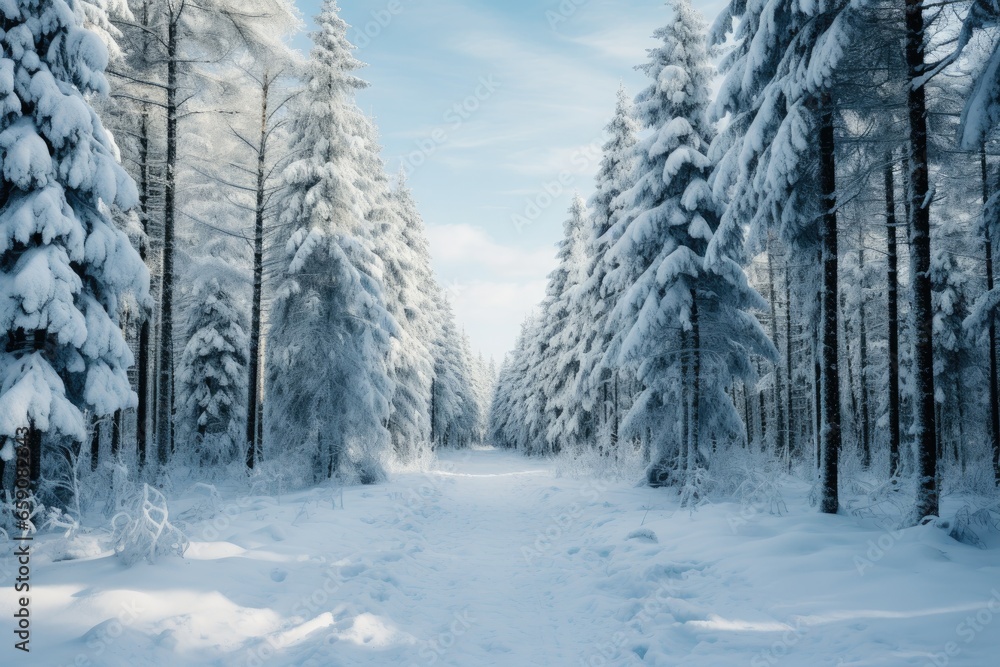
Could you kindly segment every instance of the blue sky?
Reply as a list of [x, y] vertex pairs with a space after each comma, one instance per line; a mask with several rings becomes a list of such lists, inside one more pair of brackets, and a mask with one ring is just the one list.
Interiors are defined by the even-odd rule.
[[[654, 30], [670, 16], [663, 0], [506, 0], [341, 0], [342, 17], [349, 23], [359, 58], [369, 64], [360, 75], [373, 85], [358, 98], [362, 108], [376, 118], [390, 172], [405, 168], [428, 228], [436, 270], [455, 307], [459, 325], [469, 333], [474, 348], [500, 360], [513, 345], [522, 320], [544, 295], [545, 277], [554, 266], [554, 253], [574, 190], [588, 198], [600, 157], [599, 149], [620, 82], [634, 95], [647, 83], [632, 67], [644, 60]], [[309, 22], [321, 4], [321, 0], [296, 0]], [[694, 2], [711, 22], [722, 2]], [[309, 40], [304, 34], [296, 43], [307, 51]]]

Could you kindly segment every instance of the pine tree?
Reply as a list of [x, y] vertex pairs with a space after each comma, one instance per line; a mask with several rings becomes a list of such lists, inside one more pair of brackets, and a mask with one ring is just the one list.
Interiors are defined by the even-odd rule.
[[583, 434], [581, 421], [586, 419], [576, 392], [576, 380], [579, 370], [581, 330], [592, 325], [589, 317], [574, 308], [586, 260], [586, 243], [587, 213], [583, 199], [576, 195], [569, 210], [569, 216], [564, 224], [564, 237], [559, 246], [557, 267], [549, 276], [547, 297], [542, 306], [543, 335], [549, 342], [535, 381], [536, 389], [545, 396], [546, 443], [548, 451], [559, 452], [576, 445]]
[[371, 206], [367, 218], [376, 242], [376, 253], [383, 262], [385, 290], [388, 309], [400, 327], [393, 341], [389, 367], [395, 387], [389, 425], [396, 455], [408, 460], [429, 444], [429, 404], [434, 362], [430, 348], [433, 342], [433, 327], [428, 318], [429, 302], [425, 291], [429, 279], [429, 255], [420, 217], [404, 184], [400, 183], [396, 192], [391, 192], [372, 129], [365, 160], [359, 172], [365, 175]]
[[197, 260], [190, 268], [188, 282], [191, 286], [184, 330], [186, 344], [181, 355], [178, 379], [179, 424], [182, 441], [194, 443], [196, 458], [203, 467], [228, 464], [237, 459], [241, 453], [246, 417], [246, 395], [248, 384], [249, 338], [245, 299], [241, 293], [250, 277], [234, 267], [231, 259], [222, 259], [230, 254], [220, 242], [208, 246], [208, 255]]
[[[627, 211], [622, 217], [620, 238], [609, 251], [610, 259], [625, 269], [614, 277], [630, 279], [622, 287], [623, 298], [616, 304], [610, 319], [621, 332], [613, 347], [621, 363], [632, 367], [645, 388], [628, 418], [648, 429], [655, 456], [648, 476], [653, 484], [663, 484], [676, 461], [690, 476], [703, 459], [702, 437], [743, 439], [738, 413], [725, 391], [735, 373], [750, 377], [749, 358], [752, 354], [776, 355], [756, 320], [745, 312], [749, 308], [765, 309], [767, 303], [749, 287], [740, 266], [733, 261], [731, 241], [723, 239], [706, 255], [719, 223], [719, 207], [707, 182], [712, 165], [705, 153], [714, 133], [706, 118], [711, 70], [704, 44], [704, 23], [685, 0], [676, 0], [673, 21], [654, 34], [664, 45], [650, 51], [650, 61], [641, 68], [655, 82], [637, 97], [638, 116], [651, 133], [639, 143], [635, 183], [622, 197]], [[662, 418], [673, 406], [681, 406], [674, 421]], [[682, 425], [681, 434], [674, 427], [675, 422]]]
[[841, 445], [838, 295], [837, 201], [834, 86], [852, 31], [850, 4], [841, 0], [825, 3], [772, 2], [735, 0], [719, 15], [710, 34], [713, 44], [724, 44], [735, 20], [735, 48], [721, 61], [724, 81], [710, 113], [716, 120], [730, 114], [730, 123], [713, 144], [711, 156], [718, 166], [713, 176], [713, 189], [721, 201], [731, 196], [721, 224], [734, 230], [749, 223], [751, 248], [762, 249], [770, 230], [778, 230], [781, 240], [808, 263], [819, 257], [823, 274], [819, 293], [822, 310], [817, 358], [821, 372], [819, 416], [822, 446], [820, 510], [829, 513], [838, 512], [838, 476]]
[[[633, 116], [632, 104], [624, 88], [619, 87], [614, 116], [605, 129], [609, 137], [603, 146], [603, 156], [595, 184], [595, 191], [588, 203], [591, 210], [589, 235], [586, 242], [587, 264], [583, 271], [583, 281], [575, 295], [573, 306], [574, 315], [581, 324], [581, 336], [579, 344], [579, 371], [576, 381], [575, 391], [581, 403], [580, 409], [594, 422], [593, 429], [608, 432], [612, 446], [617, 439], [617, 424], [619, 420], [617, 395], [621, 370], [602, 363], [613, 333], [608, 322], [608, 312], [620, 295], [610, 289], [606, 282], [609, 271], [617, 268], [607, 262], [607, 249], [616, 241], [621, 229], [617, 224], [622, 212], [621, 194], [631, 186], [634, 171], [637, 124]], [[588, 431], [581, 426], [581, 435]]]
[[437, 290], [435, 297], [435, 311], [440, 327], [433, 346], [435, 361], [431, 400], [432, 440], [435, 446], [458, 448], [467, 446], [472, 443], [479, 419], [478, 408], [472, 391], [467, 342], [457, 329], [451, 305], [444, 294]]
[[104, 74], [109, 52], [98, 36], [82, 27], [83, 8], [77, 0], [25, 1], [0, 5], [4, 21], [3, 41], [5, 57], [0, 64], [0, 159], [3, 196], [0, 206], [0, 295], [0, 380], [0, 435], [13, 438], [19, 428], [31, 428], [32, 482], [53, 473], [66, 457], [76, 454], [87, 433], [86, 413], [102, 417], [136, 404], [126, 371], [134, 360], [119, 327], [119, 303], [130, 292], [142, 303], [148, 302], [149, 275], [125, 234], [114, 224], [109, 207], [130, 209], [138, 200], [135, 185], [117, 162], [117, 148], [88, 103], [89, 96], [109, 93]]
[[310, 460], [314, 480], [336, 475], [370, 484], [385, 478], [384, 466], [391, 445], [387, 428], [393, 387], [386, 364], [390, 351], [390, 339], [399, 329], [384, 304], [381, 262], [374, 253], [364, 220], [368, 209], [365, 194], [357, 189], [355, 145], [364, 137], [364, 119], [352, 100], [355, 91], [367, 85], [353, 74], [362, 64], [353, 57], [336, 1], [325, 0], [319, 15], [303, 91], [291, 113], [294, 159], [284, 170], [286, 192], [280, 204], [282, 224], [292, 232], [287, 244], [288, 266], [274, 306], [269, 339], [268, 400], [266, 411], [267, 445], [279, 456], [301, 449]]

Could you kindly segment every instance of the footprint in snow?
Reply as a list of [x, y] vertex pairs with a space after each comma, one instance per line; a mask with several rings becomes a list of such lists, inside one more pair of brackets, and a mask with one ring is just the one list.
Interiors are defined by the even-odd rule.
[[287, 578], [288, 572], [280, 568], [274, 568], [270, 573], [270, 577], [274, 582], [279, 583], [283, 582]]
[[342, 566], [339, 571], [343, 578], [352, 578], [357, 576], [366, 570], [367, 566], [359, 564]]

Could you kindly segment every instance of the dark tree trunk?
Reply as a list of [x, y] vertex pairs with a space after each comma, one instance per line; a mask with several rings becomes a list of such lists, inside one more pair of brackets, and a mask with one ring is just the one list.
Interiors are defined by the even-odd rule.
[[[773, 399], [775, 410], [775, 454], [782, 457], [786, 456], [786, 427], [784, 411], [783, 382], [782, 370], [778, 362], [773, 369], [774, 384]], [[767, 265], [770, 306], [770, 331], [772, 340], [775, 346], [779, 346], [777, 322], [776, 295], [772, 253], [774, 248], [769, 242], [767, 252]]]
[[96, 415], [92, 415], [91, 420], [91, 441], [90, 445], [91, 463], [91, 471], [96, 471], [99, 464], [100, 441], [101, 435], [100, 420]]
[[846, 309], [846, 295], [841, 294], [840, 303], [841, 308], [840, 335], [844, 345], [844, 352], [843, 357], [846, 361], [845, 365], [847, 389], [850, 401], [850, 411], [852, 422], [855, 428], [855, 433], [856, 443], [860, 440], [859, 433], [860, 424], [858, 418], [858, 404], [857, 393], [855, 389], [853, 355], [846, 324], [848, 320]]
[[822, 444], [821, 440], [822, 422], [822, 414], [821, 410], [822, 398], [822, 373], [820, 352], [818, 348], [819, 347], [818, 334], [815, 343], [816, 348], [813, 352], [814, 368], [813, 385], [814, 395], [813, 399], [814, 413], [813, 427], [814, 433], [814, 449], [816, 470], [819, 471], [822, 461]]
[[248, 469], [253, 469], [259, 457], [260, 442], [257, 437], [259, 429], [258, 425], [260, 393], [260, 365], [263, 262], [264, 213], [265, 205], [266, 161], [268, 130], [268, 103], [270, 80], [266, 71], [262, 78], [261, 96], [260, 136], [257, 154], [256, 206], [255, 211], [252, 316], [250, 342], [247, 421], [246, 436], [247, 443], [246, 464]]
[[821, 103], [819, 139], [821, 188], [823, 200], [823, 213], [821, 235], [823, 269], [821, 358], [822, 362], [821, 431], [822, 451], [820, 512], [835, 513], [839, 510], [839, 457], [841, 446], [838, 329], [838, 253], [836, 195], [836, 165], [832, 99], [829, 93], [824, 93]]
[[[690, 443], [687, 458], [688, 470], [693, 472], [698, 465], [700, 448], [701, 396], [701, 386], [700, 381], [701, 365], [699, 319], [697, 298], [692, 289], [691, 322], [690, 340], [691, 344], [691, 374], [692, 378], [691, 395], [691, 412], [689, 428], [690, 434]], [[687, 480], [691, 482], [691, 474]]]
[[436, 415], [436, 378], [432, 378], [431, 390], [430, 411], [431, 443], [433, 449], [437, 442], [438, 434]]
[[760, 429], [760, 442], [761, 452], [766, 449], [768, 425], [766, 400], [764, 391], [758, 391], [758, 402]]
[[162, 267], [159, 365], [158, 372], [158, 426], [157, 459], [161, 466], [166, 464], [174, 448], [173, 435], [174, 394], [173, 389], [173, 309], [175, 210], [175, 178], [176, 174], [178, 109], [177, 108], [178, 16], [172, 14], [168, 23], [166, 108], [167, 116], [166, 165], [164, 198], [163, 260]]
[[117, 410], [114, 414], [112, 421], [111, 442], [111, 450], [112, 458], [115, 462], [120, 457], [121, 443], [124, 415], [123, 410]]
[[858, 257], [860, 273], [859, 296], [859, 364], [859, 379], [860, 428], [862, 463], [863, 467], [867, 469], [871, 464], [870, 416], [868, 382], [868, 360], [867, 337], [865, 279], [865, 259], [863, 230], [859, 225], [859, 238]]
[[899, 472], [900, 453], [899, 340], [898, 295], [898, 266], [895, 191], [892, 157], [890, 153], [886, 160], [884, 179], [886, 209], [888, 313], [888, 354], [889, 376], [888, 416], [889, 424], [890, 477], [896, 476]]
[[[997, 330], [995, 316], [991, 316], [988, 328], [989, 362], [989, 392], [992, 446], [995, 482], [1000, 486], [1000, 397], [998, 393]], [[994, 287], [993, 248], [991, 229], [993, 220], [983, 220], [983, 226], [985, 237], [985, 268], [987, 287], [987, 291], [992, 291]], [[982, 197], [985, 217], [985, 207], [990, 196], [988, 179], [987, 160], [984, 146], [981, 150], [980, 156], [982, 185]]]
[[937, 484], [937, 470], [933, 356], [933, 317], [930, 272], [930, 203], [925, 86], [917, 81], [925, 74], [923, 0], [906, 0], [906, 46], [905, 51], [909, 81], [908, 110], [910, 129], [910, 186], [911, 218], [910, 243], [914, 269], [912, 277], [915, 336], [915, 372], [914, 429], [916, 438], [918, 490], [913, 517], [914, 524], [925, 516], [939, 514], [939, 494]]
[[690, 392], [691, 385], [690, 380], [690, 371], [688, 361], [691, 333], [681, 329], [681, 336], [680, 403], [680, 418], [681, 434], [678, 450], [677, 470], [682, 474], [689, 470], [688, 457], [691, 449], [690, 442], [691, 409]]
[[[149, 434], [156, 432], [152, 417], [156, 412], [149, 410], [151, 400], [149, 375], [151, 359], [150, 340], [152, 313], [143, 313], [139, 328], [137, 388], [138, 403], [136, 413], [136, 442], [138, 467], [140, 471], [146, 466]], [[141, 112], [139, 138], [139, 204], [141, 221], [143, 229], [143, 239], [139, 249], [141, 259], [148, 264], [148, 251], [150, 227], [149, 113], [148, 106], [144, 104]], [[142, 6], [142, 26], [149, 26], [149, 5], [148, 0]], [[144, 54], [148, 53], [149, 35], [144, 32], [142, 42]]]
[[27, 437], [27, 443], [30, 460], [29, 467], [29, 488], [34, 495], [38, 492], [41, 475], [41, 464], [43, 432], [35, 426], [33, 420], [29, 425], [29, 431]]
[[611, 444], [613, 449], [617, 447], [618, 440], [619, 426], [619, 379], [617, 371], [614, 371], [614, 377], [613, 400], [613, 416], [612, 421]]
[[785, 356], [785, 364], [787, 395], [787, 402], [786, 409], [788, 424], [788, 466], [790, 471], [796, 448], [795, 422], [793, 400], [792, 342], [792, 303], [788, 260], [786, 255], [784, 274], [785, 279], [784, 283], [786, 307], [785, 320], [785, 335], [786, 339]]
[[746, 430], [746, 444], [747, 448], [751, 447], [753, 434], [752, 419], [749, 398], [749, 387], [744, 383], [741, 390], [743, 399], [743, 402], [744, 421]]

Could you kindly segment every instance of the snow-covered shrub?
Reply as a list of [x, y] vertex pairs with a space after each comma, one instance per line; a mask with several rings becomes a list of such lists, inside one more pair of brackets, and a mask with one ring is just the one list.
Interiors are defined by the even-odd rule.
[[222, 509], [223, 503], [220, 495], [215, 485], [199, 482], [191, 486], [184, 495], [197, 495], [196, 499], [192, 506], [177, 516], [183, 522], [208, 520], [217, 516]]
[[647, 462], [642, 447], [634, 444], [623, 443], [616, 448], [602, 451], [592, 447], [582, 447], [567, 451], [556, 459], [556, 475], [578, 478], [596, 477], [609, 480], [634, 482], [643, 479]]
[[[289, 475], [294, 476], [294, 471], [289, 466], [272, 461], [265, 461], [256, 465], [247, 478], [248, 484], [248, 495], [255, 496], [272, 496], [280, 501], [281, 496], [287, 491], [288, 486], [287, 482]], [[303, 464], [302, 469], [303, 474], [311, 474]]]
[[81, 482], [81, 459], [79, 447], [75, 446], [65, 446], [60, 448], [62, 455], [61, 465], [50, 467], [50, 474], [42, 478], [39, 487], [39, 494], [40, 498], [51, 505], [57, 505], [72, 512], [77, 518], [82, 516], [82, 502], [86, 488]]
[[708, 502], [708, 496], [716, 485], [713, 478], [705, 468], [698, 467], [685, 472], [683, 485], [680, 490], [680, 507], [687, 507], [692, 513], [697, 509]]
[[26, 508], [28, 515], [25, 521], [26, 528], [18, 528], [21, 518], [14, 513], [19, 511], [16, 498], [11, 492], [5, 491], [0, 496], [0, 530], [9, 535], [26, 533], [30, 535], [35, 534], [44, 522], [46, 514], [46, 506], [38, 500], [37, 496], [31, 495], [21, 501], [21, 508]]
[[870, 482], [856, 478], [851, 481], [855, 495], [844, 502], [845, 509], [851, 514], [860, 518], [873, 518], [888, 524], [897, 524], [907, 515], [912, 504], [913, 491], [912, 483], [904, 484], [897, 478], [875, 482]]
[[111, 521], [113, 533], [114, 552], [127, 567], [143, 560], [154, 563], [158, 556], [169, 555], [183, 556], [189, 545], [188, 538], [168, 521], [169, 515], [166, 499], [162, 493], [145, 483], [141, 492], [135, 495], [127, 509], [114, 516]]
[[943, 518], [936, 521], [935, 526], [944, 530], [957, 541], [984, 549], [988, 547], [988, 542], [1000, 532], [1000, 502], [993, 502], [978, 506], [970, 502], [962, 506], [951, 519]]

